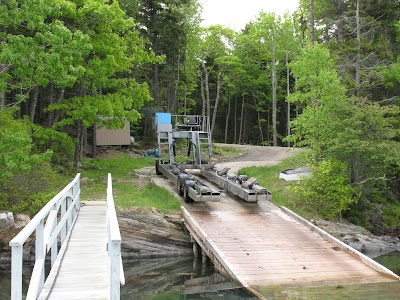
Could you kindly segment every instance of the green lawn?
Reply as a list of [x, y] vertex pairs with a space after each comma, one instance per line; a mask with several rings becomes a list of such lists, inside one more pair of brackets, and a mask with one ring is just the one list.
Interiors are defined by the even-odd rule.
[[[84, 159], [81, 171], [81, 179], [88, 178], [86, 183], [82, 184], [81, 199], [85, 201], [94, 200], [105, 200], [106, 196], [107, 178], [108, 173], [112, 173], [113, 183], [113, 193], [115, 202], [117, 206], [122, 207], [141, 206], [139, 207], [154, 207], [160, 211], [175, 211], [179, 210], [180, 204], [179, 200], [167, 190], [154, 184], [148, 177], [139, 176], [135, 171], [141, 168], [154, 166], [154, 158], [136, 157], [131, 156], [129, 152], [111, 152], [104, 156], [94, 159]], [[284, 169], [300, 167], [305, 165], [305, 161], [306, 151], [303, 152], [286, 160], [275, 166], [269, 167], [250, 167], [240, 170], [238, 174], [245, 174], [258, 179], [259, 184], [272, 192], [274, 202], [279, 205], [291, 206], [288, 200], [288, 195], [285, 188], [289, 183], [279, 178], [279, 173]], [[240, 153], [236, 151], [233, 147], [213, 147], [221, 161], [225, 157], [238, 156]]]
[[154, 207], [160, 211], [175, 211], [179, 210], [180, 204], [179, 200], [168, 191], [151, 183], [150, 179], [146, 176], [142, 177], [136, 174], [136, 170], [145, 167], [150, 167], [154, 166], [154, 159], [142, 157], [132, 157], [128, 152], [113, 152], [105, 156], [90, 160], [88, 159], [84, 161], [81, 171], [81, 179], [88, 178], [88, 182], [81, 185], [81, 199], [85, 201], [106, 199], [107, 177], [108, 172], [112, 174], [113, 184], [113, 193], [116, 206], [123, 207], [139, 206], [144, 207]]

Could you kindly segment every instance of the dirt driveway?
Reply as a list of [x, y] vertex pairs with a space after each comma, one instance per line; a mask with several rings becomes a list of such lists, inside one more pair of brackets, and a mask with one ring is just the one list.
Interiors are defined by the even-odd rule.
[[217, 143], [216, 145], [222, 147], [234, 147], [241, 150], [244, 154], [241, 156], [230, 159], [225, 162], [221, 163], [216, 163], [219, 168], [229, 167], [231, 172], [235, 173], [242, 168], [250, 166], [271, 166], [277, 164], [285, 159], [298, 153], [302, 151], [302, 149], [296, 148], [262, 146], [222, 144]]

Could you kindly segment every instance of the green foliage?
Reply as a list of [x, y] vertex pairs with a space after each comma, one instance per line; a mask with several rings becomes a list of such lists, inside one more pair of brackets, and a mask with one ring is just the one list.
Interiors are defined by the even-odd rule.
[[311, 178], [306, 178], [289, 187], [289, 191], [293, 194], [291, 200], [296, 207], [316, 214], [328, 219], [341, 219], [343, 212], [349, 209], [350, 204], [358, 200], [358, 191], [350, 185], [347, 172], [347, 164], [340, 161], [327, 159], [315, 163], [313, 167], [313, 172]]
[[319, 44], [309, 45], [302, 49], [298, 57], [290, 65], [291, 68], [296, 81], [296, 92], [292, 94], [291, 99], [292, 102], [303, 103], [306, 105], [319, 106], [325, 102], [339, 100], [344, 97], [345, 92], [345, 88], [340, 82], [334, 63], [328, 50], [323, 46]]
[[72, 160], [74, 147], [74, 141], [67, 133], [55, 130], [56, 129], [42, 127], [38, 125], [29, 122], [29, 123], [33, 132], [32, 137], [34, 141], [34, 152], [43, 152], [49, 149], [53, 154], [51, 158], [51, 163], [56, 166], [66, 168]]
[[36, 165], [30, 171], [14, 173], [12, 177], [4, 178], [0, 181], [0, 210], [28, 213], [31, 216], [35, 214], [58, 192], [57, 189], [61, 188], [63, 183], [64, 183], [52, 169], [48, 163], [41, 163]]
[[20, 120], [14, 120], [13, 115], [13, 110], [0, 112], [0, 179], [11, 178], [18, 172], [29, 172], [33, 167], [39, 163], [47, 161], [51, 158], [52, 152], [47, 150], [42, 153], [34, 154], [32, 150], [33, 146], [32, 139], [30, 133], [30, 128], [27, 124]]
[[[288, 138], [299, 146], [306, 146], [312, 149], [312, 162], [315, 168], [315, 176], [303, 182], [304, 186], [295, 189], [300, 196], [297, 201], [312, 199], [314, 210], [324, 209], [323, 213], [326, 217], [331, 218], [341, 215], [355, 199], [361, 198], [365, 201], [377, 202], [382, 203], [380, 199], [390, 198], [387, 177], [394, 177], [398, 172], [400, 164], [399, 119], [400, 110], [398, 106], [373, 103], [361, 98], [356, 99], [348, 98], [345, 94], [346, 90], [340, 82], [332, 61], [329, 57], [329, 51], [317, 44], [313, 47], [306, 47], [297, 60], [291, 64], [296, 81], [296, 88], [295, 99], [306, 106], [299, 117], [292, 122], [293, 128], [293, 134]], [[347, 215], [350, 219], [353, 210], [370, 208], [353, 204]], [[335, 204], [331, 207], [325, 207], [319, 202], [318, 197]], [[342, 195], [340, 201], [333, 201], [335, 190]]]

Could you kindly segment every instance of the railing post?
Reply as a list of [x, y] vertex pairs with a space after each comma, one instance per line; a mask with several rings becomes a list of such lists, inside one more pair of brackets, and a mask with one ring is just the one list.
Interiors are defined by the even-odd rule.
[[[76, 208], [72, 208], [68, 216], [67, 225], [67, 232], [69, 231], [72, 225], [72, 220], [74, 212], [74, 209]], [[71, 197], [67, 197], [67, 209], [69, 209], [71, 207], [73, 200]]]
[[11, 300], [18, 300], [22, 299], [22, 275], [23, 253], [23, 245], [18, 245], [20, 246], [12, 246], [12, 256], [11, 277]]
[[[46, 252], [46, 250], [44, 242], [44, 220], [42, 219], [38, 225], [36, 229], [35, 253], [35, 261], [39, 259], [41, 259], [45, 260]], [[44, 285], [45, 273], [45, 263], [43, 263], [40, 280], [39, 283], [39, 289], [37, 290], [41, 291]]]
[[[62, 227], [61, 232], [61, 245], [63, 244], [66, 238], [66, 225], [65, 223]], [[66, 212], [66, 199], [63, 199], [61, 203], [61, 219], [62, 219]]]
[[108, 246], [109, 254], [109, 260], [110, 260], [109, 264], [109, 269], [110, 295], [110, 300], [119, 300], [120, 298], [120, 253], [120, 241], [111, 241]]
[[110, 172], [108, 175], [107, 192], [107, 213], [106, 217], [107, 225], [107, 240], [109, 280], [109, 299], [114, 300], [120, 300], [120, 286], [125, 284], [125, 281], [121, 256], [121, 237], [119, 229], [117, 217], [115, 209], [112, 191], [112, 180]]
[[[57, 258], [58, 254], [58, 240], [56, 237], [52, 245], [51, 246], [51, 266], [52, 268]], [[55, 219], [53, 225], [52, 229], [51, 227], [51, 232], [52, 232], [56, 229], [57, 225], [57, 216], [56, 214]], [[55, 209], [54, 207], [54, 211], [56, 211], [56, 207]], [[56, 213], [58, 212], [54, 212]]]

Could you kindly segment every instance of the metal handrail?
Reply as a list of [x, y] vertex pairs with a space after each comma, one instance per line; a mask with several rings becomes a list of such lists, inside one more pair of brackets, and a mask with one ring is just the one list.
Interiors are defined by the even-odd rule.
[[[180, 125], [183, 126], [185, 125], [189, 127], [194, 127], [198, 126], [198, 130], [205, 132], [210, 132], [210, 126], [209, 119], [207, 116], [197, 115], [173, 115], [171, 116], [172, 120], [172, 126], [175, 127]], [[190, 118], [193, 118], [197, 121], [194, 123], [190, 123]]]
[[22, 299], [22, 276], [23, 254], [23, 246], [27, 239], [35, 232], [35, 263], [30, 282], [26, 299], [36, 299], [40, 294], [43, 288], [45, 280], [45, 261], [46, 255], [51, 249], [51, 268], [58, 257], [58, 236], [60, 235], [61, 241], [60, 248], [66, 240], [67, 235], [69, 234], [78, 215], [80, 204], [80, 174], [78, 173], [74, 179], [60, 192], [47, 203], [31, 220], [9, 243], [12, 250], [11, 283], [11, 300], [18, 300]]
[[125, 279], [122, 262], [121, 251], [121, 237], [116, 213], [115, 208], [112, 190], [112, 178], [110, 173], [108, 174], [107, 193], [107, 239], [109, 278], [110, 289], [109, 292], [109, 299], [114, 300], [120, 300], [120, 285], [125, 285]]

